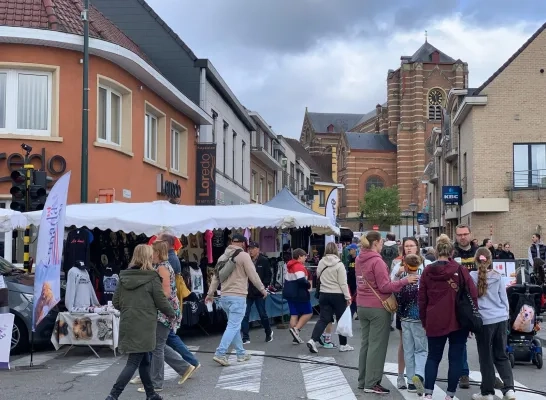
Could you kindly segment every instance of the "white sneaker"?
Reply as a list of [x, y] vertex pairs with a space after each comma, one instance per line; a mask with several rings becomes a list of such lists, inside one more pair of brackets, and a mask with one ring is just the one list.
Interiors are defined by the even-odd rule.
[[318, 353], [318, 350], [315, 341], [312, 339], [311, 339], [307, 342], [307, 346], [310, 352], [316, 354]]
[[130, 384], [141, 384], [142, 382], [139, 375], [136, 376], [136, 377], [131, 380], [130, 379]]
[[354, 351], [354, 347], [351, 346], [347, 344], [348, 345], [340, 345], [339, 347], [339, 351], [342, 352]]
[[471, 398], [473, 399], [471, 400], [494, 400], [494, 399], [493, 395], [483, 395], [480, 393], [476, 393], [478, 394], [473, 394]]
[[516, 400], [516, 396], [514, 390], [509, 390], [504, 394], [503, 399], [504, 400]]

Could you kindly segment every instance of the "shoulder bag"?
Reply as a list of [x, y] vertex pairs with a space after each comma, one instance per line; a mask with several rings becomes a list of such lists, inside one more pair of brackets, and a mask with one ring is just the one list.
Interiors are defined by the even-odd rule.
[[452, 288], [456, 291], [456, 309], [455, 309], [457, 320], [463, 329], [466, 329], [473, 333], [480, 333], [483, 327], [483, 323], [478, 308], [474, 302], [469, 292], [460, 266], [458, 270], [458, 282], [454, 282], [453, 278], [449, 278], [448, 282]]
[[328, 268], [329, 266], [327, 265], [322, 271], [320, 275], [318, 273], [318, 268], [317, 271], [317, 279], [316, 283], [315, 294], [314, 295], [316, 299], [319, 299], [320, 295], [320, 288], [321, 284], [320, 281], [320, 277], [324, 271], [324, 270]]
[[386, 310], [391, 313], [396, 313], [398, 308], [398, 303], [395, 296], [391, 293], [387, 298], [388, 299], [383, 300], [370, 284], [363, 276], [362, 279], [367, 284], [374, 294], [380, 301], [385, 309]]

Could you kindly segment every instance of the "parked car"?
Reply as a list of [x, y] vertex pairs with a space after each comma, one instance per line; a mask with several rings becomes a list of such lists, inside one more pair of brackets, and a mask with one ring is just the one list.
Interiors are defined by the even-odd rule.
[[[34, 274], [28, 274], [23, 270], [17, 268], [11, 263], [0, 256], [0, 274], [4, 277], [9, 293], [9, 304], [10, 312], [15, 315], [14, 327], [13, 328], [11, 350], [12, 354], [23, 352], [29, 350], [32, 330], [32, 315], [34, 295]], [[42, 344], [50, 342], [51, 337], [58, 312], [64, 308], [64, 291], [61, 287], [61, 302], [52, 310], [48, 314], [41, 322], [34, 333], [34, 344]]]

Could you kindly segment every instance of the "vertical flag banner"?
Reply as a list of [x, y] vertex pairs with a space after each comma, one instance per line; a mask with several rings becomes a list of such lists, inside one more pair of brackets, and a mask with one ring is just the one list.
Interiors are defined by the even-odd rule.
[[[331, 226], [337, 226], [337, 211], [338, 193], [338, 189], [336, 188], [330, 192], [326, 204], [326, 211], [325, 216], [330, 219]], [[330, 235], [325, 237], [325, 245], [331, 242], [335, 242], [335, 235]]]
[[38, 235], [38, 240], [36, 256], [32, 331], [34, 332], [39, 323], [60, 300], [60, 271], [63, 247], [65, 215], [70, 176], [69, 171], [55, 183], [48, 196], [42, 212]]
[[11, 345], [12, 332], [14, 321], [14, 314], [7, 313], [5, 314], [0, 314], [0, 370], [5, 369], [10, 369], [10, 363], [9, 365]]

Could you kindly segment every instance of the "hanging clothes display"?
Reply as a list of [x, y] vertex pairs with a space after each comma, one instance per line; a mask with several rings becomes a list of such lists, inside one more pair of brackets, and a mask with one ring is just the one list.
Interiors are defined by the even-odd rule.
[[260, 246], [260, 250], [264, 253], [273, 252], [277, 252], [276, 246], [277, 236], [277, 232], [275, 228], [261, 228], [260, 231], [260, 241], [259, 239]]
[[100, 275], [100, 287], [101, 299], [103, 304], [107, 304], [108, 301], [112, 301], [113, 297], [118, 285], [119, 281], [119, 276], [121, 268], [110, 262], [107, 255], [103, 254], [101, 257], [101, 266], [99, 267]]
[[88, 230], [84, 228], [72, 230], [68, 233], [64, 249], [63, 268], [66, 276], [69, 270], [76, 264], [76, 261], [83, 261], [85, 265], [89, 265], [90, 259], [90, 246], [93, 241], [93, 234]]
[[67, 277], [67, 282], [65, 296], [65, 306], [69, 312], [77, 309], [79, 310], [93, 306], [99, 306], [100, 304], [95, 293], [89, 274], [83, 262], [78, 262], [76, 266], [72, 267], [69, 271]]
[[204, 295], [204, 287], [203, 274], [198, 264], [194, 263], [189, 263], [190, 267], [189, 269], [191, 277], [191, 292], [195, 293], [199, 295]]
[[212, 238], [214, 237], [214, 233], [210, 230], [207, 230], [204, 235], [205, 244], [206, 250], [206, 255], [208, 264], [212, 264], [214, 262], [213, 255]]

